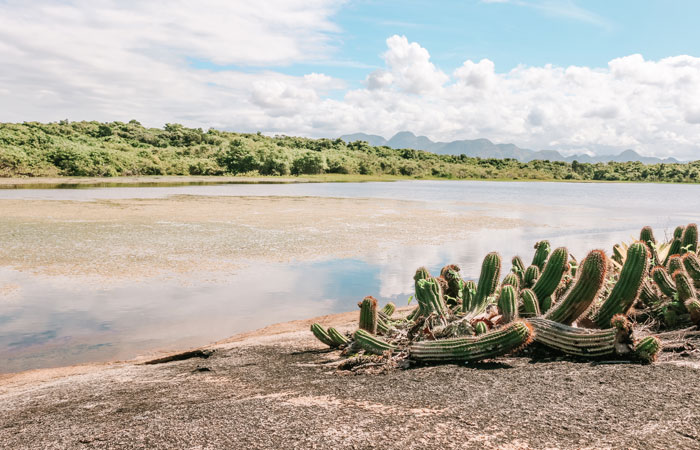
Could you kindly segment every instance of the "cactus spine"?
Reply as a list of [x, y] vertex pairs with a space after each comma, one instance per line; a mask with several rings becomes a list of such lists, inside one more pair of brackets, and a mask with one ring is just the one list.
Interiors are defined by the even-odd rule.
[[512, 265], [511, 272], [518, 276], [520, 283], [521, 281], [522, 283], [525, 270], [525, 268], [524, 264], [522, 260], [519, 256], [514, 256], [511, 261]]
[[516, 291], [512, 285], [506, 285], [501, 289], [497, 304], [503, 318], [503, 323], [508, 323], [518, 318], [518, 300]]
[[615, 343], [617, 334], [619, 330], [612, 328], [604, 330], [597, 330], [578, 328], [573, 327], [540, 317], [528, 320], [534, 329], [534, 340], [539, 343], [571, 355], [589, 357], [597, 357], [601, 356], [612, 355], [616, 353]]
[[684, 230], [682, 234], [681, 241], [681, 247], [683, 252], [689, 252], [696, 253], [698, 248], [698, 229], [697, 224], [691, 222]]
[[[593, 302], [604, 283], [607, 269], [607, 259], [603, 250], [593, 250], [586, 257], [578, 270], [578, 276], [573, 286], [565, 295], [563, 299], [559, 302], [550, 310], [545, 314], [547, 319], [567, 325], [571, 324], [587, 311]], [[547, 311], [541, 303], [541, 308], [543, 312]]]
[[614, 287], [596, 315], [595, 321], [599, 327], [604, 328], [610, 327], [610, 321], [615, 314], [627, 314], [638, 296], [645, 276], [648, 270], [649, 256], [646, 245], [641, 242], [635, 242], [628, 248], [626, 261], [623, 266], [618, 280]]
[[523, 278], [523, 287], [528, 288], [532, 288], [535, 284], [540, 275], [540, 271], [537, 265], [530, 265], [526, 270]]
[[651, 276], [653, 280], [659, 288], [662, 293], [667, 296], [673, 298], [677, 292], [675, 284], [664, 267], [658, 266], [651, 270]]
[[396, 348], [396, 347], [362, 329], [358, 329], [354, 334], [355, 342], [358, 346], [367, 352], [373, 354], [381, 355], [387, 351], [393, 352]]
[[332, 338], [328, 334], [321, 325], [317, 323], [313, 323], [310, 328], [315, 337], [324, 344], [330, 347], [336, 347], [338, 346]]
[[528, 289], [521, 290], [522, 308], [522, 317], [535, 317], [541, 315], [540, 311], [539, 302], [536, 295], [532, 290]]
[[337, 347], [343, 346], [349, 344], [349, 339], [348, 339], [334, 328], [329, 326], [327, 333], [330, 338]]
[[472, 300], [472, 302], [464, 311], [474, 314], [482, 313], [487, 305], [488, 297], [494, 294], [496, 290], [500, 276], [501, 264], [501, 258], [498, 253], [493, 252], [486, 255], [482, 263], [481, 272], [475, 295]]
[[565, 247], [561, 247], [554, 250], [549, 257], [544, 269], [532, 289], [538, 298], [544, 298], [552, 295], [555, 291], [567, 269], [568, 251]]
[[419, 361], [428, 362], [441, 362], [458, 361], [463, 362], [476, 361], [506, 354], [528, 344], [532, 338], [532, 330], [528, 324], [522, 321], [516, 321], [498, 329], [475, 337], [464, 337], [431, 341], [423, 341], [415, 343], [409, 347], [409, 353], [411, 357]]
[[656, 337], [652, 336], [647, 336], [639, 341], [636, 345], [634, 350], [637, 358], [646, 363], [650, 363], [656, 360], [658, 354], [661, 350], [662, 347], [660, 341]]
[[551, 248], [550, 244], [547, 240], [543, 240], [536, 243], [534, 247], [535, 249], [535, 253], [531, 264], [537, 266], [541, 272], [543, 269]]
[[375, 335], [377, 331], [377, 319], [378, 315], [377, 308], [377, 300], [371, 296], [367, 296], [362, 301], [360, 307], [360, 313], [359, 328]]

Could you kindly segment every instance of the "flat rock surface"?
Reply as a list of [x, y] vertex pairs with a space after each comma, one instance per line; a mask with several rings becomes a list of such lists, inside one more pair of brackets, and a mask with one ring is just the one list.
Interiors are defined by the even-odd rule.
[[[196, 448], [200, 449], [307, 448], [634, 448], [700, 448], [700, 372], [696, 364], [665, 361], [653, 365], [592, 363], [563, 360], [536, 362], [526, 357], [510, 357], [472, 365], [426, 366], [394, 371], [384, 375], [338, 374], [333, 367], [339, 353], [326, 350], [307, 332], [310, 321], [298, 321], [235, 337], [212, 347], [215, 351], [207, 358], [198, 357], [152, 365], [130, 362], [28, 372], [0, 377], [0, 443], [3, 448], [19, 449], [30, 448]], [[321, 323], [351, 330], [356, 313], [320, 318]]]

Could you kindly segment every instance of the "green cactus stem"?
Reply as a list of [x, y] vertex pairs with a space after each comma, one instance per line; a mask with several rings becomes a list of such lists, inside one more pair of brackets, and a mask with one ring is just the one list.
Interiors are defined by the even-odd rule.
[[655, 244], [656, 242], [655, 237], [654, 237], [652, 228], [648, 226], [646, 226], [641, 229], [640, 236], [639, 240], [643, 242], [648, 245], [650, 243]]
[[418, 302], [420, 310], [419, 313], [421, 316], [426, 317], [434, 313], [443, 319], [447, 317], [449, 313], [449, 310], [444, 300], [440, 286], [435, 279], [423, 279], [416, 282], [416, 298]]
[[[463, 290], [464, 282], [461, 277], [458, 270], [449, 269], [445, 273], [444, 277], [447, 282], [447, 288], [444, 292], [444, 295], [448, 298], [447, 305], [453, 307], [462, 304], [463, 300]], [[450, 267], [458, 267], [453, 265]]]
[[367, 296], [362, 301], [360, 307], [360, 313], [359, 328], [375, 335], [377, 331], [377, 319], [378, 315], [377, 306], [377, 300], [371, 296]]
[[540, 275], [539, 267], [535, 265], [530, 265], [526, 270], [523, 279], [523, 288], [532, 288], [535, 284]]
[[698, 229], [697, 224], [691, 222], [684, 230], [682, 234], [681, 241], [681, 246], [682, 252], [689, 252], [696, 253], [698, 248]]
[[469, 280], [464, 282], [462, 290], [462, 312], [468, 312], [470, 307], [474, 304], [477, 290], [476, 282]]
[[487, 305], [489, 296], [494, 294], [498, 286], [498, 282], [500, 278], [501, 264], [501, 258], [499, 253], [493, 252], [486, 255], [483, 261], [479, 280], [475, 294], [470, 305], [464, 311], [473, 314], [478, 314], [484, 311]]
[[385, 351], [393, 352], [396, 348], [395, 346], [390, 344], [384, 340], [373, 335], [364, 330], [360, 329], [355, 332], [354, 336], [356, 345], [370, 354], [382, 355]]
[[616, 328], [611, 328], [604, 330], [597, 330], [571, 327], [542, 317], [528, 319], [534, 330], [534, 341], [567, 354], [584, 357], [593, 357], [610, 356], [620, 353], [625, 354], [627, 349], [617, 344], [628, 339], [629, 335], [628, 327], [620, 329]]
[[670, 259], [673, 256], [681, 253], [682, 247], [680, 238], [674, 238], [669, 247], [668, 252], [666, 258], [663, 263], [664, 266], [667, 266]]
[[677, 254], [670, 256], [667, 265], [667, 269], [668, 273], [672, 274], [678, 270], [685, 270], [682, 260], [681, 255]]
[[677, 290], [678, 300], [684, 302], [690, 299], [695, 299], [696, 297], [694, 287], [690, 279], [684, 270], [676, 270], [672, 275], [672, 279], [673, 279]]
[[335, 342], [321, 325], [317, 323], [313, 323], [310, 328], [315, 337], [324, 344], [330, 347], [334, 348], [338, 346]]
[[544, 299], [540, 300], [540, 308], [541, 314], [545, 314], [546, 313], [551, 309], [555, 302], [551, 295], [549, 296]]
[[477, 321], [474, 326], [475, 334], [478, 336], [484, 334], [488, 332], [488, 325], [483, 321]]
[[503, 323], [508, 323], [518, 318], [518, 299], [517, 292], [514, 287], [510, 285], [507, 285], [502, 287], [499, 295], [497, 304], [502, 316]]
[[523, 289], [520, 294], [522, 302], [521, 313], [522, 317], [535, 317], [541, 315], [540, 309], [539, 302], [536, 295], [532, 290], [528, 289]]
[[700, 258], [696, 254], [692, 253], [687, 253], [683, 255], [682, 260], [685, 269], [688, 274], [693, 280], [695, 282], [696, 286], [700, 286]]
[[643, 282], [639, 297], [645, 306], [649, 307], [654, 306], [660, 303], [661, 301], [659, 294], [655, 288], [653, 282], [649, 278], [645, 278]]
[[511, 273], [507, 274], [501, 284], [502, 287], [507, 285], [511, 286], [517, 291], [519, 291], [520, 287], [520, 281], [519, 277], [515, 274], [511, 272]]
[[649, 260], [649, 254], [646, 245], [641, 242], [635, 242], [627, 249], [627, 257], [620, 273], [619, 279], [598, 312], [595, 319], [596, 324], [601, 328], [609, 328], [612, 317], [617, 314], [627, 314], [638, 297], [645, 276], [648, 270]]
[[394, 327], [390, 325], [387, 321], [382, 318], [381, 314], [378, 314], [377, 321], [377, 334], [383, 335], [387, 335]]
[[336, 347], [345, 346], [349, 344], [349, 339], [345, 336], [332, 327], [328, 327], [327, 334]]
[[422, 279], [428, 279], [432, 277], [426, 267], [419, 267], [416, 271], [414, 275], [414, 280], [417, 284], [417, 282]]
[[522, 283], [525, 270], [526, 270], [523, 262], [520, 256], [514, 256], [511, 261], [512, 265], [511, 272], [518, 276], [520, 282]]
[[675, 283], [667, 271], [664, 266], [658, 266], [651, 270], [651, 276], [654, 282], [662, 293], [668, 297], [672, 298], [676, 295], [677, 291]]
[[547, 258], [551, 249], [550, 243], [546, 240], [537, 242], [534, 246], [535, 252], [531, 265], [534, 265], [538, 267], [541, 272], [544, 269]]
[[661, 351], [662, 347], [661, 343], [657, 337], [651, 336], [647, 336], [639, 341], [636, 345], [634, 351], [637, 358], [642, 361], [646, 363], [654, 362], [657, 358], [659, 352]]
[[623, 251], [622, 247], [618, 244], [613, 245], [613, 254], [611, 258], [614, 261], [621, 265], [623, 264], [625, 258], [624, 257]]
[[449, 271], [453, 271], [459, 273], [461, 269], [458, 265], [454, 264], [450, 264], [443, 267], [440, 272], [440, 276], [447, 278], [447, 275]]
[[549, 257], [544, 269], [532, 289], [538, 299], [547, 297], [553, 294], [561, 281], [564, 274], [568, 269], [567, 265], [568, 257], [568, 251], [565, 247], [561, 247], [554, 250]]
[[393, 314], [395, 311], [396, 307], [394, 303], [390, 302], [389, 302], [381, 309], [380, 313], [383, 317], [386, 320], [390, 319]]
[[540, 305], [541, 311], [546, 314], [547, 319], [567, 325], [571, 324], [584, 314], [590, 307], [597, 296], [604, 283], [608, 264], [605, 254], [602, 250], [593, 250], [587, 256], [582, 263], [578, 270], [578, 275], [573, 286], [555, 306], [551, 310], [545, 306], [541, 301]]
[[476, 361], [503, 355], [516, 350], [528, 344], [532, 338], [532, 329], [525, 321], [516, 321], [498, 329], [473, 337], [463, 337], [430, 341], [422, 341], [412, 344], [409, 348], [409, 357], [422, 362], [463, 362]]
[[681, 239], [684, 231], [684, 227], [682, 226], [678, 226], [674, 229], [673, 238], [676, 238]]

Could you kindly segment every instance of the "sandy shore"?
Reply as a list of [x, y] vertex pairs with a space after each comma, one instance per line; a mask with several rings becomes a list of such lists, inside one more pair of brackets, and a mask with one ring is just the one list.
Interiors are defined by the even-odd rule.
[[[129, 362], [32, 371], [0, 377], [0, 441], [5, 448], [203, 448], [300, 448], [538, 448], [696, 448], [700, 445], [699, 368], [673, 360], [646, 366], [631, 364], [605, 364], [565, 360], [533, 361], [523, 356], [470, 365], [445, 365], [390, 372], [386, 375], [338, 375], [333, 368], [339, 354], [325, 349], [308, 332], [309, 320], [281, 324], [238, 336], [212, 346], [212, 356], [152, 365]], [[312, 319], [344, 330], [354, 330], [357, 312]]]
[[529, 225], [525, 221], [491, 216], [486, 213], [470, 211], [445, 211], [443, 207], [421, 202], [374, 199], [352, 199], [301, 197], [232, 197], [177, 196], [160, 199], [133, 199], [92, 201], [0, 200], [0, 266], [46, 275], [77, 276], [132, 280], [169, 273], [187, 274], [196, 272], [229, 273], [244, 264], [255, 262], [281, 262], [354, 257], [383, 246], [442, 243], [478, 229], [507, 229]]

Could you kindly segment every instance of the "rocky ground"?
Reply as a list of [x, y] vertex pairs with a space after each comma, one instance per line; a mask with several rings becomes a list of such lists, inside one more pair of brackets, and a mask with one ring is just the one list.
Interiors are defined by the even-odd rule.
[[[586, 362], [563, 359], [534, 360], [527, 357], [511, 357], [470, 365], [445, 365], [397, 370], [381, 375], [339, 373], [334, 369], [339, 353], [326, 350], [307, 330], [311, 320], [278, 325], [223, 341], [185, 360], [146, 364], [141, 361], [35, 371], [0, 377], [0, 447], [13, 449], [86, 448], [237, 448], [405, 448], [700, 448], [700, 357], [697, 350], [665, 355], [654, 366], [606, 361]], [[324, 324], [350, 330], [355, 326], [356, 312], [314, 319]]]

